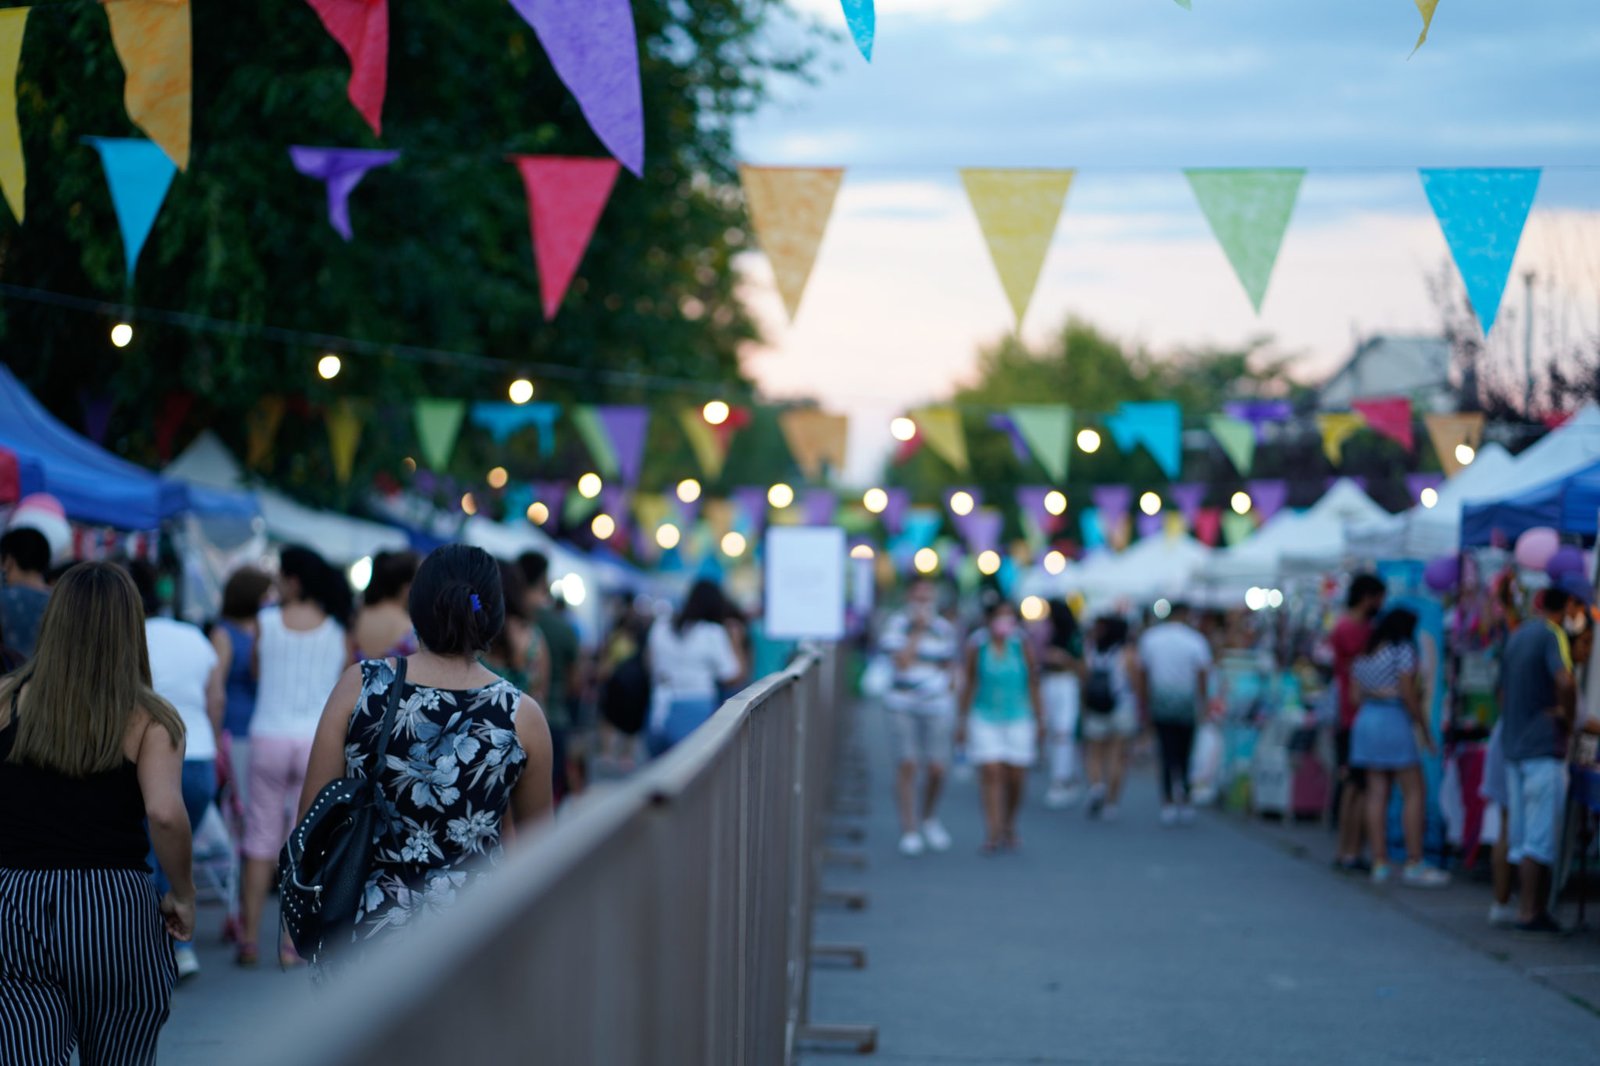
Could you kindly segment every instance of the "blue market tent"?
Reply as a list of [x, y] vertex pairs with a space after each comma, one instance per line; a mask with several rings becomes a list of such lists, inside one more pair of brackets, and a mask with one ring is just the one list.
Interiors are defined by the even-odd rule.
[[1526, 530], [1548, 526], [1567, 536], [1580, 536], [1590, 540], [1595, 539], [1600, 511], [1600, 461], [1501, 500], [1466, 505], [1463, 515], [1461, 543], [1464, 547], [1487, 546], [1496, 542], [1511, 543]]
[[191, 508], [187, 488], [109, 453], [63, 425], [36, 400], [5, 365], [0, 365], [0, 444], [16, 454], [21, 464], [36, 468], [43, 476], [29, 486], [57, 497], [71, 520], [132, 530], [155, 529], [164, 520]]

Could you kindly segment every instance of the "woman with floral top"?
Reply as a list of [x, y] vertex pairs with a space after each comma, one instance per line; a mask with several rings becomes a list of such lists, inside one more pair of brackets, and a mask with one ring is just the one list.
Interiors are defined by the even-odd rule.
[[506, 622], [499, 566], [481, 549], [450, 544], [435, 551], [421, 564], [410, 592], [409, 608], [421, 649], [406, 659], [407, 671], [384, 764], [373, 765], [389, 689], [395, 678], [394, 660], [367, 660], [349, 668], [329, 698], [317, 733], [300, 807], [302, 817], [320, 790], [338, 777], [378, 775], [384, 818], [352, 936], [357, 944], [409, 924], [422, 915], [450, 905], [468, 881], [486, 875], [499, 858], [506, 821], [523, 828], [547, 816], [551, 808], [551, 742], [544, 715], [534, 700], [479, 662]]

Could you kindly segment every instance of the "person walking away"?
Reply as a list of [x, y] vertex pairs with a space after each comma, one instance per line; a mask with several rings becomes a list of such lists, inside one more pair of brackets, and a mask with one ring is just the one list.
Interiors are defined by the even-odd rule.
[[546, 653], [542, 635], [526, 614], [526, 586], [520, 567], [514, 563], [500, 562], [499, 567], [505, 619], [500, 632], [491, 640], [489, 650], [480, 658], [484, 665], [542, 705], [549, 672], [544, 666]]
[[650, 631], [647, 647], [652, 676], [652, 705], [646, 744], [652, 757], [661, 755], [687, 736], [717, 710], [719, 686], [732, 686], [746, 674], [746, 666], [723, 624], [725, 601], [720, 587], [708, 580], [700, 580], [691, 588], [678, 614], [657, 619]]
[[1428, 888], [1448, 885], [1448, 874], [1423, 862], [1425, 815], [1421, 761], [1424, 751], [1432, 753], [1434, 744], [1421, 700], [1418, 653], [1415, 643], [1416, 614], [1406, 609], [1394, 609], [1379, 617], [1365, 652], [1352, 664], [1351, 677], [1361, 703], [1351, 736], [1351, 764], [1367, 772], [1367, 832], [1372, 851], [1372, 881], [1381, 884], [1391, 880], [1387, 828], [1391, 784], [1398, 784], [1402, 797], [1402, 821], [1406, 859], [1400, 878], [1405, 885]]
[[[222, 716], [221, 689], [216, 652], [201, 630], [192, 624], [161, 616], [155, 569], [148, 563], [134, 560], [127, 568], [141, 599], [153, 690], [176, 709], [184, 728], [185, 748], [181, 772], [181, 792], [192, 838], [197, 831], [217, 792], [217, 736]], [[174, 948], [178, 978], [185, 981], [201, 972], [199, 960], [192, 945], [179, 942]], [[173, 879], [152, 853], [157, 894], [164, 895]]]
[[1015, 825], [1024, 794], [1027, 770], [1033, 765], [1046, 730], [1037, 666], [1031, 650], [1020, 634], [1016, 612], [1008, 601], [1000, 600], [990, 606], [984, 628], [978, 631], [966, 654], [966, 681], [956, 739], [967, 744], [969, 759], [978, 767], [986, 836], [982, 851], [988, 854], [1021, 846]]
[[45, 576], [50, 567], [50, 545], [44, 534], [30, 527], [18, 527], [0, 536], [0, 566], [5, 582], [0, 591], [0, 628], [6, 633], [9, 647], [25, 658], [32, 655], [50, 590]]
[[619, 604], [600, 659], [597, 679], [600, 726], [600, 760], [623, 773], [630, 772], [636, 764], [638, 739], [648, 720], [651, 704], [651, 679], [646, 646], [648, 632], [631, 595], [623, 597]]
[[1077, 739], [1080, 708], [1081, 677], [1084, 670], [1084, 653], [1082, 633], [1071, 607], [1062, 599], [1049, 604], [1049, 634], [1039, 660], [1042, 672], [1041, 692], [1049, 723], [1048, 754], [1051, 782], [1045, 797], [1045, 806], [1054, 809], [1065, 809], [1078, 799], [1079, 761]]
[[[22, 1066], [67, 1066], [75, 1051], [83, 1066], [145, 1066], [154, 1062], [176, 975], [169, 938], [190, 939], [196, 918], [189, 823], [180, 789], [185, 730], [176, 710], [153, 691], [139, 595], [125, 571], [111, 563], [84, 563], [65, 573], [43, 618], [29, 668], [0, 680], [0, 856], [0, 1062]], [[158, 898], [145, 859], [151, 844], [163, 868], [171, 872], [171, 889]]]
[[[552, 808], [551, 742], [537, 703], [480, 662], [504, 623], [505, 609], [499, 564], [483, 550], [458, 544], [438, 548], [422, 562], [409, 591], [409, 606], [419, 644], [418, 652], [406, 657], [406, 675], [384, 765], [375, 764], [390, 685], [396, 683], [397, 659], [368, 660], [347, 668], [323, 708], [297, 809], [303, 818], [321, 789], [339, 777], [376, 778], [384, 811], [371, 867], [351, 934], [351, 944], [367, 945], [452, 905], [465, 886], [490, 874], [500, 858], [506, 825], [521, 833], [549, 816]], [[315, 959], [320, 969], [342, 955]]]
[[1084, 745], [1085, 773], [1088, 784], [1088, 812], [1091, 817], [1111, 821], [1117, 820], [1128, 758], [1128, 746], [1139, 732], [1139, 720], [1133, 680], [1133, 649], [1128, 643], [1128, 623], [1122, 618], [1104, 616], [1095, 619], [1087, 658], [1085, 681], [1080, 691], [1081, 723]]
[[1209, 672], [1213, 662], [1210, 644], [1189, 622], [1190, 613], [1186, 604], [1173, 604], [1168, 619], [1147, 629], [1139, 638], [1137, 684], [1142, 702], [1155, 731], [1159, 750], [1162, 805], [1160, 818], [1163, 825], [1192, 824], [1195, 819], [1190, 786], [1190, 764], [1198, 725], [1207, 705]]
[[552, 601], [549, 572], [549, 558], [541, 552], [527, 552], [520, 556], [518, 562], [526, 582], [526, 611], [544, 639], [548, 675], [542, 682], [547, 694], [542, 704], [554, 747], [553, 771], [555, 800], [558, 805], [568, 794], [571, 779], [568, 764], [571, 733], [575, 723], [572, 701], [578, 691], [580, 642], [576, 629]]
[[[251, 724], [249, 802], [242, 848], [245, 860], [237, 963], [251, 967], [259, 961], [258, 941], [266, 898], [276, 873], [278, 856], [292, 827], [295, 805], [301, 793], [320, 711], [349, 661], [348, 623], [352, 600], [342, 575], [306, 547], [286, 547], [280, 555], [279, 605], [261, 611], [256, 652], [258, 684], [256, 710]], [[300, 962], [286, 936], [279, 945], [279, 962], [286, 966]]]
[[1581, 580], [1544, 589], [1534, 614], [1519, 625], [1511, 635], [1502, 654], [1500, 682], [1502, 741], [1509, 791], [1509, 861], [1518, 868], [1520, 908], [1516, 929], [1527, 933], [1552, 934], [1562, 931], [1548, 909], [1552, 870], [1556, 863], [1567, 788], [1567, 753], [1577, 705], [1569, 639], [1562, 625], [1571, 598], [1587, 604], [1590, 592]]
[[[888, 620], [879, 643], [880, 652], [888, 657], [892, 673], [890, 687], [883, 699], [897, 755], [895, 796], [901, 824], [900, 852], [910, 858], [922, 854], [925, 848], [945, 852], [952, 844], [951, 837], [937, 815], [945, 774], [950, 762], [956, 705], [953, 684], [960, 643], [957, 629], [937, 612], [937, 589], [930, 579], [918, 576], [908, 587], [905, 608]], [[923, 773], [919, 810], [918, 772]]]
[[367, 659], [403, 657], [412, 654], [418, 646], [407, 606], [410, 588], [420, 562], [415, 552], [379, 552], [373, 559], [371, 575], [352, 632], [353, 658], [358, 662]]
[[1354, 576], [1347, 593], [1345, 612], [1334, 626], [1329, 639], [1332, 656], [1338, 713], [1335, 743], [1338, 780], [1334, 805], [1338, 838], [1335, 866], [1345, 872], [1364, 872], [1371, 866], [1362, 859], [1365, 818], [1364, 792], [1366, 785], [1366, 771], [1350, 764], [1351, 734], [1359, 707], [1351, 677], [1351, 669], [1356, 659], [1364, 654], [1371, 637], [1373, 621], [1382, 611], [1388, 593], [1385, 584], [1375, 575], [1365, 573]]

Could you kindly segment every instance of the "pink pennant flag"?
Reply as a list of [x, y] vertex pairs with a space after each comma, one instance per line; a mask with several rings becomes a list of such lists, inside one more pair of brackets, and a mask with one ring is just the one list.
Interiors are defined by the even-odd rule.
[[1359, 415], [1373, 431], [1399, 443], [1408, 451], [1414, 450], [1412, 407], [1409, 399], [1401, 397], [1352, 401], [1351, 409]]
[[391, 164], [400, 158], [400, 151], [311, 147], [294, 145], [289, 148], [292, 164], [301, 174], [324, 181], [326, 186], [327, 206], [330, 225], [347, 243], [354, 238], [349, 212], [349, 198], [356, 187], [370, 170]]
[[530, 217], [530, 227], [546, 321], [554, 319], [588, 246], [612, 190], [620, 168], [614, 159], [542, 156], [512, 156], [524, 182]]
[[1220, 538], [1222, 514], [1221, 508], [1202, 508], [1197, 512], [1195, 520], [1195, 537], [1207, 546], [1215, 546]]
[[381, 136], [382, 111], [385, 97], [389, 43], [388, 0], [308, 0], [329, 33], [347, 53], [352, 69], [347, 91], [351, 102], [376, 134]]

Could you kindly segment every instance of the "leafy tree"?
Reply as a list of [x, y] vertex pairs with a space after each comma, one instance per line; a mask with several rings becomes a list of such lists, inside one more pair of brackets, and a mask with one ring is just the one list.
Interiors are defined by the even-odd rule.
[[[104, 301], [97, 311], [33, 302], [10, 293], [0, 306], [4, 358], [52, 409], [74, 424], [82, 391], [106, 392], [117, 402], [108, 443], [121, 453], [155, 463], [156, 414], [172, 392], [195, 397], [186, 432], [208, 424], [242, 450], [246, 416], [264, 394], [288, 394], [292, 401], [267, 475], [305, 495], [347, 503], [377, 472], [397, 472], [414, 447], [408, 402], [421, 395], [500, 398], [510, 378], [527, 371], [546, 400], [697, 405], [717, 393], [736, 401], [750, 396], [736, 353], [756, 332], [737, 296], [732, 258], [748, 243], [732, 148], [732, 122], [761, 103], [771, 78], [806, 76], [812, 30], [777, 48], [767, 27], [786, 10], [784, 0], [635, 0], [646, 113], [647, 169], [642, 180], [623, 173], [558, 320], [546, 324], [540, 310], [523, 190], [508, 153], [604, 155], [531, 30], [504, 0], [392, 4], [390, 72], [382, 145], [404, 150], [402, 161], [369, 177], [351, 201], [357, 239], [345, 245], [326, 223], [322, 186], [290, 168], [288, 144], [371, 146], [378, 143], [345, 98], [348, 62], [303, 0], [257, 0], [251, 3], [194, 5], [194, 151], [190, 169], [176, 179], [131, 284], [125, 287], [120, 239], [97, 157], [84, 135], [138, 136], [121, 109], [122, 75], [99, 4], [42, 5], [31, 15], [17, 90], [31, 180], [26, 226], [0, 226], [0, 278], [14, 286]], [[477, 440], [462, 448], [452, 472], [476, 480], [497, 461], [520, 477], [569, 475], [586, 461], [573, 445], [546, 463], [529, 433], [496, 450]], [[343, 397], [372, 403], [351, 490], [336, 488], [319, 409]], [[682, 441], [661, 417], [650, 448], [656, 481], [689, 468]], [[137, 315], [135, 344], [118, 352], [106, 338], [123, 305], [175, 311], [195, 319]], [[345, 373], [325, 384], [312, 369], [324, 350], [345, 355]]]

